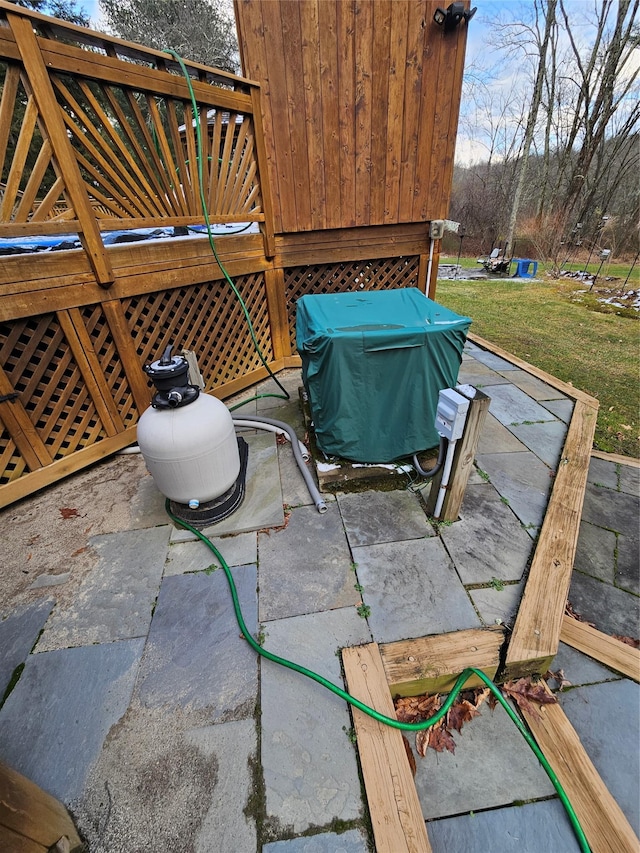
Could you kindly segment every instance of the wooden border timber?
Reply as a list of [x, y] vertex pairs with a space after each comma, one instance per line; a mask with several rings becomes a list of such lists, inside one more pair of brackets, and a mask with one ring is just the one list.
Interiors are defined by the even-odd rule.
[[[426, 827], [405, 749], [401, 732], [377, 721], [355, 708], [353, 716], [377, 853], [431, 853]], [[342, 650], [342, 657], [349, 690], [353, 696], [383, 714], [394, 717], [395, 713], [377, 643]]]
[[581, 400], [576, 400], [553, 488], [507, 651], [504, 677], [509, 678], [546, 671], [557, 651], [561, 627], [573, 566], [589, 465], [591, 448], [596, 425], [597, 405], [589, 405]]
[[609, 453], [600, 451], [592, 450], [591, 455], [592, 457], [622, 465], [626, 465], [637, 468], [640, 468], [640, 459], [638, 459], [617, 454]]
[[[540, 748], [557, 776], [575, 811], [593, 853], [637, 853], [639, 842], [625, 815], [604, 784], [575, 731], [559, 704], [548, 704], [540, 707], [539, 712], [534, 715], [523, 709], [523, 715]], [[547, 693], [552, 693], [546, 684]]]
[[561, 641], [614, 670], [635, 681], [640, 683], [640, 650], [632, 647], [610, 636], [599, 631], [588, 624], [566, 615], [563, 617], [560, 637]]

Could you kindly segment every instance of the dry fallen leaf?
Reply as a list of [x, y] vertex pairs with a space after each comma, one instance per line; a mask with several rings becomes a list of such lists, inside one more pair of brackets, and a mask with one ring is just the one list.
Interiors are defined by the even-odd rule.
[[439, 724], [428, 730], [429, 736], [428, 746], [438, 752], [442, 752], [445, 750], [455, 754], [455, 743], [453, 737], [442, 721]]
[[504, 694], [514, 699], [520, 708], [528, 712], [536, 719], [540, 718], [536, 705], [551, 704], [557, 704], [557, 699], [545, 689], [544, 683], [538, 682], [533, 682], [530, 677], [504, 683], [502, 690]]
[[69, 519], [75, 517], [79, 517], [80, 515], [77, 509], [68, 507], [59, 508], [60, 513], [63, 519]]
[[613, 635], [613, 637], [619, 641], [632, 647], [637, 649], [640, 648], [640, 640], [632, 637], [619, 635]]
[[395, 706], [397, 719], [404, 722], [419, 722], [427, 719], [435, 714], [440, 709], [441, 705], [438, 693], [432, 696], [424, 695], [416, 697], [410, 697], [400, 698], [395, 701]]
[[553, 679], [556, 683], [557, 687], [557, 690], [563, 690], [567, 686], [571, 686], [571, 682], [565, 677], [563, 669], [560, 669], [556, 672], [549, 670], [544, 676], [545, 680]]
[[415, 759], [414, 755], [409, 742], [406, 736], [402, 735], [404, 745], [407, 756], [413, 777], [415, 778], [417, 770]]
[[464, 723], [471, 721], [474, 717], [479, 715], [477, 708], [467, 699], [455, 703], [450, 709], [447, 715], [447, 725], [460, 733]]
[[429, 745], [429, 730], [421, 730], [416, 733], [415, 746], [416, 744], [416, 750], [420, 756], [424, 758], [426, 754], [426, 751]]

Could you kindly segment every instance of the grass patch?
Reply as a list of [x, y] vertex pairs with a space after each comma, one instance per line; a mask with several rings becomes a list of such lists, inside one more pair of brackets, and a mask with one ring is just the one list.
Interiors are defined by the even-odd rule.
[[605, 314], [587, 310], [586, 304], [570, 301], [576, 282], [546, 282], [490, 280], [470, 281], [443, 281], [438, 282], [437, 300], [457, 313], [473, 318], [472, 331], [558, 378], [595, 397], [600, 403], [594, 446], [600, 450], [635, 457], [640, 455], [638, 414], [640, 410], [639, 355], [640, 325], [637, 320], [611, 313]]

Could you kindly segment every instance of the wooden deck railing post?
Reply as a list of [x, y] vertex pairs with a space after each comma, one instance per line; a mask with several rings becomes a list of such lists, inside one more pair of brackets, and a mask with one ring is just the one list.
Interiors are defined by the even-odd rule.
[[103, 244], [95, 215], [84, 185], [74, 151], [69, 140], [47, 69], [45, 64], [30, 19], [9, 11], [7, 18], [21, 55], [25, 73], [25, 86], [36, 102], [39, 114], [38, 119], [44, 127], [51, 143], [54, 161], [58, 172], [64, 181], [64, 190], [80, 223], [80, 239], [87, 254], [99, 284], [106, 288], [114, 282], [114, 273]]

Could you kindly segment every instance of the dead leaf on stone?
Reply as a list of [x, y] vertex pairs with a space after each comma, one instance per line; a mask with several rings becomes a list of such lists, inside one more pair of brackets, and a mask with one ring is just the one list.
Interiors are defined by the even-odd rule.
[[568, 600], [565, 606], [565, 614], [591, 627], [596, 627], [593, 623], [588, 622], [578, 613], [574, 609], [571, 603]]
[[613, 637], [619, 641], [632, 647], [637, 649], [640, 648], [640, 640], [632, 637], [619, 635], [613, 635]]
[[411, 770], [413, 777], [415, 778], [417, 770], [415, 758], [409, 741], [405, 735], [402, 735], [404, 745], [407, 757]]
[[513, 681], [507, 682], [501, 687], [504, 694], [514, 699], [521, 709], [528, 712], [533, 717], [537, 720], [541, 718], [536, 706], [540, 706], [544, 704], [557, 704], [557, 698], [548, 692], [542, 682], [533, 682], [530, 676]]
[[432, 716], [440, 709], [441, 705], [438, 694], [432, 695], [425, 694], [417, 697], [406, 697], [395, 699], [395, 707], [397, 719], [403, 722], [418, 722], [429, 719]]
[[429, 739], [428, 746], [438, 752], [442, 752], [446, 750], [455, 754], [455, 743], [452, 734], [441, 721], [440, 723], [428, 730], [429, 732]]
[[80, 517], [80, 514], [76, 508], [64, 507], [59, 508], [60, 513], [63, 519], [69, 519], [75, 517]]
[[460, 733], [464, 723], [471, 721], [474, 717], [479, 715], [479, 712], [473, 703], [465, 699], [454, 703], [447, 714], [447, 725]]
[[545, 673], [544, 677], [546, 681], [553, 680], [556, 682], [556, 690], [563, 690], [564, 687], [571, 686], [571, 682], [565, 677], [563, 669], [560, 669], [556, 672], [549, 670]]
[[424, 758], [429, 745], [429, 735], [430, 729], [425, 730], [421, 730], [416, 733], [416, 741], [415, 739], [416, 750], [420, 756]]

